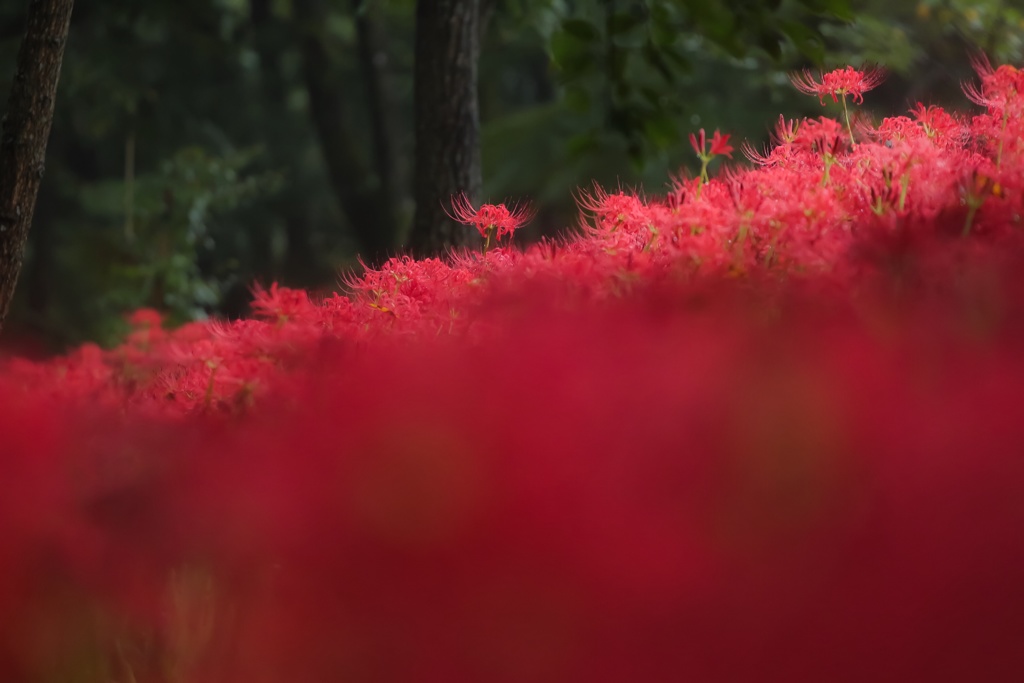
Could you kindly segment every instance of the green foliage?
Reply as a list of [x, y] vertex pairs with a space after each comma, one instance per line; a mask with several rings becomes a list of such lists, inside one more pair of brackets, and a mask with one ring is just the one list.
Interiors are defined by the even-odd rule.
[[789, 48], [818, 63], [824, 58], [824, 46], [814, 25], [850, 15], [846, 0], [781, 0], [766, 3], [741, 0], [594, 0], [580, 3], [562, 18], [559, 29], [550, 36], [550, 54], [573, 110], [595, 112], [595, 118], [572, 144], [578, 151], [596, 144], [599, 130], [613, 130], [625, 139], [630, 157], [641, 167], [651, 152], [664, 149], [679, 139], [679, 118], [688, 110], [687, 96], [678, 88], [695, 69], [695, 53], [711, 51], [729, 61], [747, 58], [780, 60]]
[[[846, 3], [709, 3], [659, 2], [520, 0], [510, 18], [534, 28], [551, 55], [558, 96], [537, 110], [517, 111], [488, 123], [484, 138], [485, 180], [492, 196], [566, 197], [593, 178], [607, 186], [638, 186], [661, 192], [664, 178], [684, 167], [694, 170], [696, 158], [686, 142], [686, 134], [701, 127], [720, 128], [758, 145], [767, 141], [769, 128], [778, 111], [813, 117], [827, 112], [817, 102], [793, 91], [787, 74], [795, 69], [879, 63], [891, 73], [886, 83], [869, 98], [866, 109], [883, 114], [899, 113], [916, 101], [964, 103], [959, 84], [973, 77], [969, 55], [980, 48], [999, 62], [1023, 62], [1021, 55], [984, 46], [1013, 44], [1017, 13], [1008, 2], [959, 2], [961, 19], [952, 19], [953, 2], [894, 3], [889, 0], [850, 0]], [[744, 8], [760, 16], [743, 20], [743, 40], [717, 42], [718, 29], [695, 31], [693, 8], [705, 29], [718, 18], [737, 29], [729, 11]], [[972, 34], [957, 23], [983, 17], [989, 27]], [[573, 206], [558, 204], [561, 225], [574, 219]], [[490, 50], [510, 49], [505, 43], [491, 44]], [[645, 49], [648, 37], [658, 50]], [[745, 49], [743, 58], [735, 56], [736, 48]], [[616, 49], [626, 56], [608, 57]], [[626, 36], [609, 43], [608, 36]]]
[[[76, 6], [30, 251], [12, 320], [62, 343], [115, 337], [123, 312], [140, 305], [159, 306], [178, 320], [241, 313], [252, 281], [331, 287], [340, 265], [355, 263], [356, 241], [326, 171], [323, 139], [312, 123], [302, 41], [312, 35], [323, 41], [323, 63], [314, 65], [344, 107], [336, 124], [351, 144], [355, 167], [367, 170], [348, 179], [350, 187], [373, 190], [383, 185], [375, 160], [365, 65], [360, 62], [359, 21], [372, 19], [381, 42], [375, 57], [384, 67], [379, 85], [390, 115], [396, 186], [388, 203], [406, 217], [414, 146], [412, 113], [415, 0], [367, 0], [324, 4], [326, 19], [311, 27], [297, 21], [294, 0], [106, 0]], [[661, 191], [665, 178], [697, 161], [685, 138], [697, 128], [718, 128], [759, 145], [779, 111], [814, 116], [824, 113], [818, 102], [793, 92], [786, 75], [792, 69], [878, 62], [891, 74], [866, 103], [884, 113], [900, 112], [915, 101], [961, 103], [960, 82], [971, 79], [970, 53], [982, 50], [996, 62], [1024, 63], [1024, 10], [1010, 0], [484, 0], [480, 83], [485, 199], [530, 198], [540, 209], [533, 235], [570, 230], [576, 213], [571, 194], [592, 181]], [[5, 97], [26, 3], [0, 4], [0, 103]]]
[[999, 63], [1019, 63], [1024, 57], [1024, 8], [1020, 4], [1006, 0], [920, 0], [916, 8], [917, 15], [929, 30], [945, 36], [958, 35]]
[[[239, 260], [217, 250], [218, 241], [232, 241], [235, 226], [223, 219], [237, 209], [279, 190], [282, 177], [272, 172], [252, 173], [248, 170], [260, 152], [252, 148], [217, 157], [202, 147], [182, 148], [162, 163], [157, 170], [131, 180], [101, 180], [80, 188], [81, 221], [97, 226], [86, 252], [94, 265], [103, 265], [103, 275], [89, 307], [92, 319], [113, 320], [122, 311], [148, 306], [167, 312], [175, 322], [197, 319], [218, 308], [227, 289], [239, 280]], [[72, 258], [80, 249], [67, 254]]]
[[[124, 313], [141, 305], [157, 307], [179, 322], [215, 313], [238, 313], [253, 280], [278, 278], [287, 261], [286, 225], [300, 225], [309, 241], [336, 230], [337, 216], [323, 180], [322, 163], [302, 105], [304, 91], [283, 15], [274, 15], [266, 32], [269, 42], [283, 48], [278, 64], [261, 64], [250, 20], [249, 0], [158, 0], [142, 4], [129, 0], [113, 0], [76, 7], [63, 71], [45, 178], [12, 323], [61, 344], [93, 339], [114, 342]], [[13, 71], [4, 67], [21, 38], [15, 31], [0, 38], [0, 98]], [[323, 264], [334, 260], [338, 240], [320, 239]], [[0, 25], [22, 23], [12, 6], [0, 10]], [[322, 265], [304, 264], [312, 273], [325, 270]], [[281, 87], [277, 91], [267, 86], [273, 78]]]
[[[122, 313], [142, 307], [157, 308], [178, 323], [205, 317], [208, 313], [220, 310], [226, 292], [235, 286], [248, 287], [249, 283], [242, 270], [235, 217], [240, 210], [277, 191], [282, 182], [279, 174], [251, 171], [259, 150], [251, 149], [216, 157], [200, 146], [180, 149], [157, 169], [132, 179], [102, 179], [73, 188], [67, 184], [62, 202], [77, 208], [74, 217], [61, 219], [57, 227], [63, 238], [54, 246], [53, 269], [57, 275], [50, 285], [53, 298], [48, 311], [51, 333], [72, 342], [84, 336], [106, 343], [115, 343], [124, 329]], [[66, 237], [73, 230], [79, 239]]]
[[826, 60], [832, 64], [873, 62], [885, 66], [890, 74], [885, 89], [893, 99], [885, 103], [885, 91], [873, 98], [881, 111], [897, 111], [916, 101], [962, 106], [961, 83], [976, 78], [969, 58], [984, 53], [996, 64], [1004, 63], [1019, 64], [1024, 60], [1024, 13], [1015, 3], [1004, 0], [921, 0], [911, 3], [894, 3], [887, 0], [854, 0], [855, 19], [847, 24], [824, 26], [822, 30], [828, 49]]

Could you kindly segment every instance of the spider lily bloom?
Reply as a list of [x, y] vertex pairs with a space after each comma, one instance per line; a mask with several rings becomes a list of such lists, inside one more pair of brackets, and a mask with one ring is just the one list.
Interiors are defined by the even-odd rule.
[[806, 70], [790, 75], [790, 80], [798, 90], [807, 94], [817, 95], [823, 105], [825, 95], [831, 96], [834, 102], [838, 102], [840, 97], [844, 98], [848, 95], [853, 98], [854, 102], [859, 104], [863, 102], [863, 93], [873, 89], [883, 81], [885, 76], [885, 71], [878, 67], [869, 67], [861, 72], [850, 66], [844, 68], [821, 74], [821, 82], [815, 81], [810, 71]]
[[[981, 85], [964, 84], [963, 89], [970, 100], [987, 109], [986, 114], [981, 115], [975, 123], [975, 130], [994, 144], [996, 167], [1000, 167], [1003, 161], [1004, 149], [1008, 144], [1010, 149], [1019, 149], [1021, 137], [1016, 130], [1018, 125], [1011, 125], [1011, 122], [1019, 122], [1024, 115], [1024, 70], [1008, 65], [993, 68], [987, 58], [983, 55], [972, 60], [975, 69], [981, 79]], [[983, 132], [978, 127], [989, 129]]]
[[860, 71], [848, 66], [844, 68], [821, 74], [821, 82], [815, 81], [810, 71], [805, 69], [801, 72], [789, 75], [791, 82], [799, 91], [819, 97], [819, 101], [823, 104], [825, 95], [831, 96], [834, 102], [839, 102], [841, 98], [846, 126], [852, 144], [856, 144], [853, 136], [847, 104], [847, 95], [859, 104], [863, 102], [863, 93], [875, 88], [885, 77], [884, 69], [872, 66]]
[[962, 86], [965, 93], [971, 101], [990, 110], [995, 110], [1001, 112], [1014, 101], [1020, 106], [1022, 100], [1018, 98], [1018, 94], [1024, 92], [1024, 71], [1010, 65], [992, 66], [987, 57], [982, 55], [972, 59], [972, 63], [981, 80], [981, 86], [968, 83]]
[[699, 143], [697, 135], [691, 133], [689, 137], [691, 144], [700, 158], [723, 155], [731, 158], [731, 154], [734, 149], [728, 142], [731, 134], [722, 134], [716, 129], [712, 137], [710, 149], [706, 153], [707, 143], [705, 129], [699, 129]]
[[775, 146], [767, 151], [763, 152], [755, 148], [747, 141], [742, 144], [741, 149], [745, 156], [751, 161], [760, 166], [767, 166], [789, 158], [794, 144], [799, 138], [801, 122], [797, 120], [788, 120], [781, 114], [774, 130], [771, 134], [771, 138]]
[[454, 220], [467, 225], [473, 225], [485, 240], [484, 253], [490, 248], [492, 238], [499, 240], [506, 235], [511, 235], [524, 223], [530, 220], [533, 215], [533, 210], [526, 206], [514, 206], [511, 210], [504, 204], [484, 204], [478, 209], [474, 209], [468, 197], [463, 193], [452, 198], [452, 213], [447, 214]]
[[703, 182], [708, 182], [707, 167], [711, 160], [717, 156], [727, 156], [731, 158], [734, 148], [728, 144], [730, 134], [722, 134], [716, 128], [711, 141], [710, 149], [708, 149], [705, 130], [701, 128], [697, 135], [691, 133], [689, 137], [690, 142], [702, 164], [700, 177]]

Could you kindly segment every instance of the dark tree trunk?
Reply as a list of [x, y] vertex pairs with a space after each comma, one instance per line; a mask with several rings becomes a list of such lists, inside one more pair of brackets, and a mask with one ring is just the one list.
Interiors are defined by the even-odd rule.
[[304, 79], [308, 90], [310, 113], [322, 147], [332, 187], [349, 222], [363, 258], [370, 263], [381, 262], [396, 245], [397, 226], [394, 210], [394, 198], [387, 196], [387, 189], [365, 161], [356, 137], [345, 128], [347, 95], [330, 76], [330, 61], [324, 35], [327, 13], [323, 0], [296, 0], [293, 7], [300, 32]]
[[498, 8], [498, 0], [480, 0], [479, 19], [479, 39], [481, 45], [485, 44], [488, 31], [492, 20]]
[[[285, 190], [274, 194], [268, 201], [268, 208], [273, 214], [269, 219], [278, 227], [284, 225], [287, 237], [287, 248], [284, 262], [279, 262], [272, 254], [270, 230], [265, 238], [253, 244], [255, 269], [259, 276], [279, 280], [290, 286], [304, 285], [320, 263], [310, 246], [310, 225], [305, 216], [305, 202], [295, 200], [294, 195], [302, 190], [289, 183]], [[259, 56], [262, 120], [277, 122], [278, 127], [291, 118], [287, 108], [288, 87], [281, 71], [281, 55], [289, 40], [289, 27], [274, 15], [272, 0], [249, 0], [252, 45]], [[297, 158], [291, 136], [279, 131], [280, 135], [268, 136], [265, 143], [271, 165], [281, 168], [295, 168]]]
[[453, 195], [464, 193], [475, 202], [481, 188], [480, 133], [477, 81], [478, 76], [480, 0], [418, 0], [416, 13], [415, 68], [415, 132], [416, 136], [415, 185], [416, 209], [411, 240], [412, 251], [421, 256], [435, 255], [451, 247], [467, 244], [470, 236], [469, 230], [452, 222], [444, 212]]
[[42, 183], [38, 197], [38, 205], [34, 213], [33, 225], [29, 239], [31, 256], [22, 277], [22, 285], [32, 317], [39, 321], [44, 320], [51, 299], [55, 258], [55, 243], [53, 225], [59, 196], [53, 183]]
[[361, 75], [364, 82], [373, 144], [375, 165], [380, 184], [380, 188], [392, 209], [406, 198], [397, 168], [394, 142], [397, 138], [395, 124], [392, 116], [393, 108], [387, 70], [388, 57], [379, 34], [377, 23], [371, 13], [372, 9], [366, 0], [351, 0], [355, 21], [358, 53]]
[[46, 148], [52, 122], [58, 82], [74, 0], [29, 0], [25, 34], [18, 54], [15, 74], [0, 134], [0, 328], [7, 315], [24, 258], [24, 251], [40, 184], [44, 172]]
[[253, 45], [258, 55], [261, 75], [261, 86], [266, 93], [270, 102], [276, 105], [281, 105], [285, 98], [285, 88], [280, 74], [278, 61], [280, 45], [276, 45], [272, 37], [273, 25], [272, 0], [250, 0], [250, 22], [253, 33]]

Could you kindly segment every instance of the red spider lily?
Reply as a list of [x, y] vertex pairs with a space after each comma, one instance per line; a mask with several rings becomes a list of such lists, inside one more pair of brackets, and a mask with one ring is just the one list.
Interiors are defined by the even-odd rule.
[[705, 130], [702, 127], [697, 135], [691, 133], [689, 137], [691, 143], [697, 154], [702, 160], [706, 157], [725, 156], [731, 158], [731, 154], [735, 149], [728, 143], [731, 134], [722, 134], [716, 129], [713, 135], [711, 142], [710, 150], [705, 151], [707, 147], [707, 143]]
[[863, 93], [873, 89], [884, 80], [885, 71], [878, 67], [868, 67], [863, 70], [857, 70], [850, 66], [827, 73], [822, 73], [820, 82], [814, 80], [812, 73], [808, 69], [798, 73], [791, 74], [790, 80], [797, 89], [804, 93], [818, 96], [823, 105], [825, 95], [831, 96], [834, 102], [838, 102], [840, 97], [844, 98], [848, 95], [852, 97], [857, 104], [863, 102]]
[[710, 150], [708, 150], [705, 130], [702, 127], [699, 131], [699, 137], [691, 133], [689, 137], [691, 144], [702, 163], [700, 178], [703, 183], [707, 183], [709, 179], [707, 171], [709, 163], [717, 156], [727, 156], [731, 159], [731, 154], [734, 149], [728, 142], [730, 134], [723, 135], [716, 128], [711, 141]]
[[484, 204], [478, 209], [474, 209], [468, 197], [463, 193], [452, 198], [452, 211], [449, 215], [452, 219], [464, 224], [476, 227], [482, 237], [486, 238], [489, 242], [492, 236], [500, 239], [506, 235], [511, 235], [524, 223], [532, 219], [533, 211], [527, 206], [513, 206], [511, 210], [504, 204]]
[[[643, 199], [634, 191], [627, 192], [622, 190], [612, 194], [595, 185], [593, 192], [580, 189], [577, 203], [581, 210], [595, 214], [596, 227], [613, 230], [626, 225], [629, 230], [647, 223], [647, 207]], [[581, 222], [586, 224], [587, 220], [581, 217]]]
[[[963, 84], [963, 89], [966, 95], [972, 102], [992, 110], [1001, 110], [1011, 102], [1016, 101], [1019, 105], [1024, 101], [1018, 95], [1024, 91], [1024, 71], [1011, 65], [993, 66], [986, 56], [982, 55], [972, 58], [972, 63], [976, 72], [981, 79], [981, 86], [968, 83]], [[1019, 116], [1021, 108], [1014, 112]]]
[[[749, 679], [766, 668], [792, 683], [873, 679], [955, 681], [1024, 670], [1024, 655], [1013, 635], [1024, 631], [1024, 546], [1013, 540], [1023, 524], [1020, 401], [1024, 307], [1024, 122], [1019, 70], [980, 69], [987, 112], [963, 118], [920, 104], [907, 116], [856, 122], [859, 144], [832, 118], [780, 122], [757, 168], [727, 168], [711, 183], [681, 173], [664, 199], [631, 189], [579, 191], [579, 206], [593, 226], [537, 245], [436, 259], [397, 257], [344, 280], [348, 293], [325, 298], [276, 286], [254, 290], [253, 318], [164, 329], [156, 312], [136, 313], [128, 343], [111, 351], [90, 345], [48, 362], [0, 358], [0, 613], [0, 680], [33, 681], [72, 675], [86, 683], [110, 680], [112, 664], [136, 680], [207, 681], [372, 679], [454, 683], [510, 680], [613, 682], [640, 668], [646, 681]], [[488, 238], [508, 234], [526, 218], [523, 209], [471, 204], [460, 196], [453, 212]], [[730, 152], [727, 135], [691, 137], [703, 160]]]
[[791, 146], [798, 140], [801, 122], [795, 119], [788, 120], [781, 114], [775, 128], [771, 135], [771, 140], [775, 144], [775, 148], [766, 152], [762, 152], [746, 141], [741, 145], [741, 150], [749, 160], [760, 166], [766, 166], [785, 158], [789, 153]]
[[818, 120], [805, 120], [794, 142], [797, 145], [815, 154], [836, 156], [842, 148], [844, 138], [842, 125], [833, 119], [821, 116]]
[[797, 139], [801, 122], [794, 119], [787, 120], [784, 115], [780, 115], [778, 122], [772, 136], [774, 142], [780, 145], [792, 143]]
[[934, 105], [926, 106], [920, 102], [910, 111], [928, 137], [943, 140], [955, 138], [962, 128], [962, 123], [953, 116], [940, 107]]

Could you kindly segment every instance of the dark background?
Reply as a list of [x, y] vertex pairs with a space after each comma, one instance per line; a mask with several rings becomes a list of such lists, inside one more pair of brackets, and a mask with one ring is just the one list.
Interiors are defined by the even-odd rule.
[[[145, 305], [163, 310], [173, 322], [245, 314], [251, 284], [275, 281], [325, 292], [339, 287], [339, 274], [359, 266], [354, 223], [380, 225], [399, 254], [412, 219], [414, 0], [105, 0], [78, 3], [73, 18], [43, 182], [30, 237], [28, 257], [8, 324], [8, 335], [50, 352], [88, 339], [113, 344], [124, 331], [123, 313]], [[970, 54], [984, 51], [996, 63], [1024, 61], [1024, 14], [1006, 1], [922, 0], [918, 3], [881, 0], [675, 3], [668, 0], [481, 0], [480, 108], [485, 201], [529, 199], [539, 214], [521, 236], [524, 241], [571, 232], [577, 220], [573, 192], [594, 182], [661, 193], [672, 175], [697, 162], [686, 136], [699, 128], [718, 129], [762, 147], [780, 112], [791, 118], [836, 113], [792, 89], [786, 75], [794, 69], [878, 62], [891, 72], [883, 86], [867, 95], [865, 106], [876, 115], [902, 114], [918, 100], [970, 110], [959, 84], [971, 78]], [[24, 20], [24, 1], [0, 4], [0, 102], [5, 102]], [[345, 169], [343, 186], [332, 182], [324, 159], [332, 159]]]

